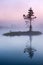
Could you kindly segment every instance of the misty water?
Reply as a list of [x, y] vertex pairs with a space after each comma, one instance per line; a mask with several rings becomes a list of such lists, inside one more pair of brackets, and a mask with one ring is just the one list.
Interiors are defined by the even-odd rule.
[[[9, 35], [8, 37], [4, 36], [2, 34], [9, 31], [9, 30], [6, 29], [0, 29], [0, 65], [14, 65], [15, 64], [15, 65], [22, 65], [23, 64], [23, 65], [29, 65], [29, 64], [32, 65], [32, 64], [35, 64], [35, 65], [40, 65], [40, 64], [43, 65], [43, 35], [38, 35], [38, 36], [32, 36], [32, 40], [31, 40], [31, 47], [35, 49], [32, 54], [30, 53], [32, 55], [32, 57], [29, 54], [28, 50], [26, 52], [25, 49], [27, 49], [30, 48], [30, 37], [29, 36], [14, 36], [14, 37], [10, 37]], [[33, 55], [32, 54], [33, 54]]]

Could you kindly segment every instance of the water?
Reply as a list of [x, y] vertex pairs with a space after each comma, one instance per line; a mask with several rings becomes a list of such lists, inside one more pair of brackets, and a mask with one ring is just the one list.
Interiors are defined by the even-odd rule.
[[[4, 29], [0, 30], [0, 65], [22, 65], [23, 64], [23, 65], [32, 65], [33, 64], [33, 65], [43, 65], [43, 35], [39, 35], [39, 36], [32, 36], [32, 38], [31, 38], [31, 48], [35, 48], [33, 49], [33, 52], [32, 51], [33, 55], [30, 52], [31, 56], [29, 56], [29, 51], [28, 50], [30, 48], [30, 37], [29, 36], [15, 36], [15, 37], [7, 37], [2, 35], [4, 33], [10, 30], [4, 30]], [[26, 48], [27, 50], [25, 51]], [[31, 57], [31, 56], [33, 56]], [[25, 52], [24, 51], [25, 51]]]

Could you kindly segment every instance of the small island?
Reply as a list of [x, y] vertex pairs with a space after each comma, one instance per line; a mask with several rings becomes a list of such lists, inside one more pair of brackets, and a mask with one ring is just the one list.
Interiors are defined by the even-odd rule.
[[24, 22], [26, 22], [26, 24], [30, 23], [29, 30], [27, 31], [20, 32], [22, 31], [14, 32], [10, 31], [10, 32], [2, 34], [5, 36], [19, 36], [24, 35], [22, 36], [26, 35], [30, 35], [28, 36], [33, 35], [31, 36], [35, 35], [39, 35], [43, 34], [39, 31], [32, 31], [32, 20], [36, 18], [36, 16], [34, 16], [34, 12], [33, 11], [31, 7], [28, 11], [28, 14], [27, 15], [23, 14], [24, 19], [28, 20]]
[[36, 35], [41, 35], [42, 33], [38, 31], [28, 31], [24, 32], [18, 31], [20, 32], [11, 32], [5, 33], [2, 35], [7, 36], [20, 36], [24, 35], [22, 36], [26, 35], [24, 36], [29, 35], [33, 35], [31, 36]]

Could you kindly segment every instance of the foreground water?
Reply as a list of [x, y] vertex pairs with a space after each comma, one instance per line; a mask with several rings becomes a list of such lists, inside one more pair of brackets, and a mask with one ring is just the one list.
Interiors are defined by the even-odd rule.
[[[31, 50], [28, 51], [29, 48], [30, 48], [30, 37], [29, 36], [15, 36], [15, 37], [7, 37], [2, 35], [4, 32], [8, 32], [6, 30], [0, 30], [0, 65], [22, 65], [23, 64], [23, 65], [32, 65], [33, 64], [33, 65], [43, 65], [43, 35], [39, 35], [39, 36], [32, 36], [32, 39], [31, 39], [31, 48], [34, 48], [35, 50], [33, 52]], [[26, 51], [25, 51], [26, 48]], [[31, 52], [30, 51], [31, 51]], [[30, 52], [30, 53], [29, 53]]]

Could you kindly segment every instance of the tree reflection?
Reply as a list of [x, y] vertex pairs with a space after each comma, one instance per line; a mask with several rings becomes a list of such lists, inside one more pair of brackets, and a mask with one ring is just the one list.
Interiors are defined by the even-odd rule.
[[32, 37], [31, 33], [29, 37], [30, 41], [30, 46], [28, 48], [28, 46], [24, 49], [24, 53], [28, 53], [28, 54], [31, 59], [34, 55], [34, 52], [37, 50], [33, 48], [32, 45]]

